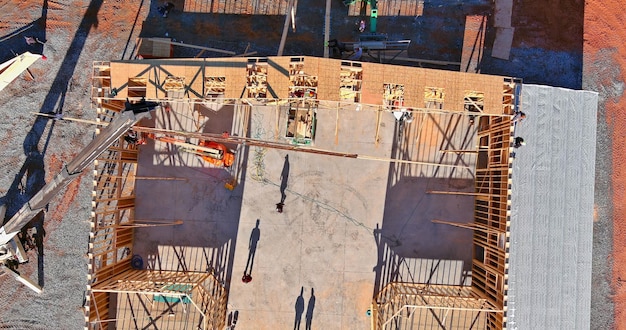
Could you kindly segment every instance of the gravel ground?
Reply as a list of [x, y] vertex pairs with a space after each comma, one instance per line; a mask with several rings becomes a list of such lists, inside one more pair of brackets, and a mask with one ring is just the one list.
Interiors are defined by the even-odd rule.
[[[133, 28], [136, 15], [147, 16], [149, 1], [47, 1], [47, 8], [42, 8], [42, 1], [13, 1], [0, 1], [2, 17], [22, 17], [16, 20], [0, 20], [1, 49], [0, 60], [4, 61], [12, 57], [11, 50], [17, 53], [28, 51], [46, 54], [47, 60], [40, 60], [30, 67], [35, 79], [19, 78], [0, 93], [0, 112], [5, 120], [0, 122], [0, 139], [2, 154], [0, 162], [0, 188], [3, 192], [2, 203], [7, 205], [7, 216], [11, 215], [45, 183], [50, 180], [92, 137], [95, 128], [81, 124], [37, 118], [29, 112], [57, 112], [69, 117], [93, 119], [95, 114], [90, 105], [91, 68], [93, 60], [119, 59], [131, 53], [132, 44], [126, 47], [127, 41], [136, 39], [140, 26]], [[30, 262], [18, 268], [22, 274], [30, 277], [44, 286], [44, 294], [38, 295], [21, 285], [5, 274], [0, 282], [0, 328], [17, 329], [78, 329], [84, 326], [82, 307], [86, 281], [86, 254], [89, 229], [88, 221], [90, 209], [91, 173], [86, 173], [70, 184], [65, 193], [53, 200], [44, 216], [32, 224], [41, 230], [44, 222], [46, 234], [43, 241], [43, 253], [39, 253], [36, 249], [29, 251]], [[44, 40], [46, 45], [27, 46], [23, 37], [28, 35]]]
[[585, 2], [584, 59], [583, 86], [588, 89], [598, 91], [600, 98], [598, 118], [598, 130], [596, 174], [596, 222], [594, 226], [594, 252], [592, 302], [592, 329], [626, 329], [626, 287], [622, 284], [626, 276], [626, 233], [626, 171], [624, 165], [626, 158], [626, 146], [622, 142], [626, 133], [626, 125], [624, 89], [626, 78], [626, 48], [623, 41], [626, 35], [623, 23], [626, 19], [622, 0], [594, 0]]

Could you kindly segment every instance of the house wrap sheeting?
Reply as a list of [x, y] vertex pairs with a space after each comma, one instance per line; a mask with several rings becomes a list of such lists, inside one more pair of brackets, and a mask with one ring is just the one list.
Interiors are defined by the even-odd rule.
[[527, 119], [516, 125], [515, 135], [524, 138], [526, 145], [516, 149], [513, 170], [510, 259], [506, 321], [507, 329], [590, 329], [590, 317], [594, 191], [596, 132], [598, 93], [535, 85], [523, 85], [521, 109], [527, 114]]

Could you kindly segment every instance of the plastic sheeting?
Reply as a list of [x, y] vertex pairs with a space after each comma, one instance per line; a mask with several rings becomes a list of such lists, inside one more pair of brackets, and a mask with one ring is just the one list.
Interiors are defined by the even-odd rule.
[[516, 125], [515, 134], [524, 138], [526, 145], [516, 149], [513, 164], [510, 237], [510, 247], [507, 313], [507, 329], [590, 329], [590, 315], [595, 161], [598, 93], [535, 85], [523, 85], [521, 109], [528, 117]]

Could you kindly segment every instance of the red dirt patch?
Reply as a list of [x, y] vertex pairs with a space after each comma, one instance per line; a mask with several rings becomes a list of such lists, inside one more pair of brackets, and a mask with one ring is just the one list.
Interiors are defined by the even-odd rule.
[[586, 2], [585, 13], [584, 50], [587, 57], [586, 62], [589, 66], [584, 75], [594, 77], [597, 81], [598, 87], [614, 92], [604, 103], [605, 107], [607, 124], [612, 135], [612, 176], [613, 236], [613, 273], [612, 288], [614, 292], [615, 325], [616, 329], [626, 329], [626, 286], [622, 286], [618, 279], [626, 277], [626, 247], [623, 243], [626, 239], [626, 145], [622, 142], [626, 133], [626, 116], [622, 113], [626, 107], [626, 101], [620, 86], [626, 79], [626, 47], [623, 42], [626, 38], [626, 31], [623, 27], [623, 22], [626, 22], [626, 13], [623, 9], [623, 1], [617, 0], [595, 0]]

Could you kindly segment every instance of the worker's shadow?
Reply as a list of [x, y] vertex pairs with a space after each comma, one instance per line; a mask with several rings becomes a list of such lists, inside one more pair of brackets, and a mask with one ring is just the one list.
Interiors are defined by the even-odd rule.
[[249, 241], [249, 253], [244, 274], [251, 275], [255, 256], [258, 242], [260, 238], [260, 228], [259, 230], [260, 219], [257, 219], [256, 223], [256, 227], [252, 230]]
[[311, 288], [311, 295], [307, 305], [307, 310], [305, 318], [306, 322], [305, 330], [311, 330], [312, 321], [313, 317], [313, 314], [315, 306], [316, 298], [314, 294], [314, 288]]
[[283, 204], [286, 198], [286, 194], [285, 192], [287, 187], [288, 181], [289, 176], [290, 166], [288, 155], [286, 155], [283, 167], [280, 178], [281, 179], [280, 188], [281, 195], [281, 199], [280, 203]]
[[294, 308], [295, 308], [294, 330], [299, 330], [300, 328], [301, 320], [305, 305], [303, 295], [304, 289], [305, 288], [301, 287], [301, 291], [299, 296], [297, 297]]

